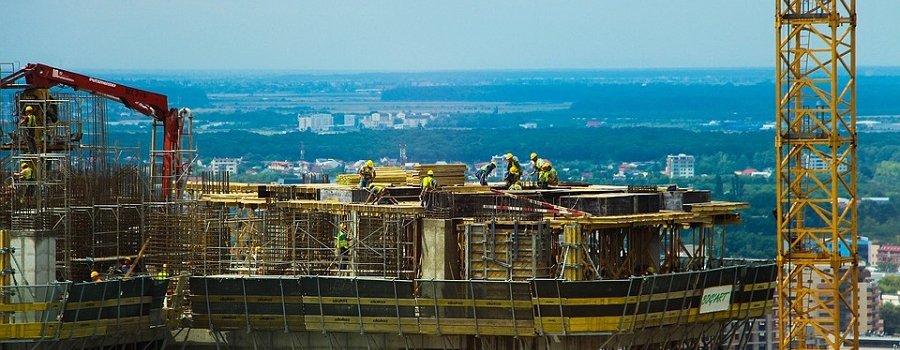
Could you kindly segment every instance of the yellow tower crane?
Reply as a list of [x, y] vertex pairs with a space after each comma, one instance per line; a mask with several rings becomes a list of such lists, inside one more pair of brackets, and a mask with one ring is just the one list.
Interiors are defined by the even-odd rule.
[[[776, 136], [777, 160], [777, 261], [779, 268], [777, 295], [780, 349], [817, 348], [838, 349], [844, 346], [858, 349], [859, 321], [858, 299], [857, 198], [856, 63], [855, 56], [856, 0], [776, 0], [776, 43], [777, 47], [776, 80], [777, 109]], [[850, 253], [841, 255], [842, 248]]]

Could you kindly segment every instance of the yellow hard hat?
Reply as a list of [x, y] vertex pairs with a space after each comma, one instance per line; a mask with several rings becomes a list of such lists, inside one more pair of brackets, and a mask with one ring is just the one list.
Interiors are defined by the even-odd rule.
[[20, 168], [24, 168], [29, 167], [28, 163], [27, 162], [23, 162], [20, 164]]
[[549, 170], [551, 168], [551, 164], [549, 162], [545, 162], [542, 166], [542, 169], [547, 170]]
[[29, 105], [30, 106], [26, 106], [24, 110], [26, 112], [31, 112], [33, 109], [33, 107]]
[[496, 162], [492, 161], [489, 163], [494, 166], [496, 166]]
[[131, 258], [127, 256], [123, 259], [126, 261], [130, 262], [131, 260]]
[[92, 271], [90, 275], [92, 277], [90, 278], [95, 278], [101, 275], [100, 274], [100, 273], [96, 271]]
[[535, 153], [531, 153], [530, 158], [530, 159], [534, 160], [538, 158], [538, 155]]
[[428, 170], [427, 175], [432, 176], [434, 175], [434, 171], [432, 170]]
[[513, 155], [511, 153], [507, 153], [505, 157], [506, 160], [509, 160], [513, 158]]
[[374, 183], [370, 183], [367, 187], [370, 189], [374, 189], [376, 185]]
[[371, 167], [375, 166], [374, 165], [374, 162], [372, 160], [368, 160], [366, 163], [366, 166]]

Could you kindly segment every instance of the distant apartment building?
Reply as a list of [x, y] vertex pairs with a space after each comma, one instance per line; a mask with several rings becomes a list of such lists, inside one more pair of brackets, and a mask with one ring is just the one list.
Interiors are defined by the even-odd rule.
[[859, 331], [861, 335], [878, 333], [884, 330], [884, 326], [883, 321], [880, 316], [881, 307], [882, 303], [881, 298], [881, 291], [877, 281], [870, 277], [870, 271], [862, 270], [859, 275], [861, 281], [858, 285], [859, 295], [858, 293], [859, 317]]
[[[731, 342], [722, 348], [732, 350], [742, 350], [746, 349], [759, 350], [778, 350], [777, 323], [774, 316], [774, 311], [760, 318], [749, 320], [745, 326], [737, 331], [732, 337]], [[732, 321], [736, 323], [741, 321]]]
[[[828, 162], [817, 155], [813, 154], [804, 154], [802, 157], [802, 165], [804, 169], [815, 170], [829, 170], [829, 165], [830, 159], [827, 158]], [[837, 170], [842, 172], [847, 170], [848, 168], [846, 164], [839, 164]]]
[[267, 169], [273, 171], [283, 172], [290, 171], [293, 167], [293, 163], [289, 161], [273, 161], [268, 164]]
[[320, 113], [319, 114], [307, 115], [298, 115], [298, 131], [305, 131], [310, 130], [314, 132], [320, 132], [327, 131], [333, 127], [333, 115]]
[[412, 115], [407, 115], [404, 119], [403, 128], [424, 128], [427, 124], [429, 120], [429, 116], [422, 114], [416, 114]]
[[343, 126], [348, 128], [355, 127], [356, 127], [357, 120], [357, 116], [352, 114], [345, 114], [343, 117]]
[[900, 246], [896, 245], [890, 245], [884, 244], [878, 247], [877, 255], [876, 259], [878, 264], [891, 264], [896, 266], [900, 266]]
[[666, 161], [665, 175], [669, 176], [671, 178], [689, 178], [694, 176], [694, 170], [695, 158], [691, 155], [682, 154], [675, 155], [668, 155]]
[[238, 167], [242, 159], [240, 158], [214, 158], [210, 163], [210, 171], [215, 175], [219, 175], [225, 173], [232, 174], [236, 174], [238, 171]]
[[[881, 300], [881, 292], [876, 281], [871, 276], [871, 272], [861, 268], [858, 273], [857, 282], [858, 293], [857, 298], [859, 314], [858, 317], [860, 334], [877, 333], [883, 331], [883, 322], [880, 318]], [[831, 307], [833, 301], [831, 293], [831, 286], [825, 283], [825, 280], [819, 274], [809, 271], [804, 271], [804, 279], [808, 281], [820, 291], [819, 299]], [[823, 319], [827, 319], [832, 316], [823, 310], [818, 310], [814, 317]], [[842, 328], [847, 327], [848, 318], [842, 318], [841, 323]], [[843, 304], [841, 307], [841, 313], [845, 315], [849, 312]], [[834, 331], [834, 325], [830, 324], [824, 324], [825, 327]], [[830, 272], [830, 268], [821, 265], [823, 271]], [[823, 340], [818, 340], [818, 344], [823, 344]], [[811, 298], [807, 296], [808, 302], [812, 302]]]

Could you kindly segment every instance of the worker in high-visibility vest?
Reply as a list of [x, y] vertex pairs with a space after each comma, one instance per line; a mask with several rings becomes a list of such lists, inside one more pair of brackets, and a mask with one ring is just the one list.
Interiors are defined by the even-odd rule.
[[557, 171], [552, 167], [551, 163], [545, 161], [542, 166], [541, 172], [539, 173], [538, 186], [541, 188], [547, 188], [550, 186], [554, 186], [558, 185], [559, 181]]
[[35, 174], [34, 170], [29, 162], [22, 162], [20, 165], [20, 171], [14, 174], [17, 179], [24, 182], [25, 190], [23, 196], [19, 198], [20, 204], [25, 204], [27, 200], [33, 196], [34, 192], [35, 184], [33, 183], [35, 180]]
[[163, 264], [161, 268], [159, 270], [154, 277], [155, 280], [164, 280], [168, 279], [169, 275], [167, 268], [167, 264]]
[[544, 169], [544, 163], [550, 163], [545, 159], [538, 158], [537, 153], [531, 153], [531, 157], [528, 158], [531, 160], [531, 172], [527, 175], [533, 178], [540, 179], [541, 177], [541, 173]]
[[381, 200], [387, 194], [387, 190], [384, 186], [375, 184], [369, 184], [367, 190], [369, 191], [369, 195], [366, 201], [367, 204], [378, 204]]
[[479, 180], [479, 182], [483, 187], [488, 185], [487, 179], [497, 166], [495, 162], [491, 160], [491, 162], [483, 166], [475, 173], [475, 177]]
[[36, 133], [37, 131], [37, 117], [34, 112], [34, 108], [30, 105], [25, 107], [18, 123], [20, 128], [29, 153], [33, 154], [37, 153]]
[[507, 164], [507, 168], [505, 178], [506, 185], [507, 187], [511, 186], [519, 181], [521, 177], [521, 166], [519, 162], [511, 153], [507, 153], [505, 157]]
[[433, 170], [428, 170], [426, 176], [422, 179], [420, 197], [420, 203], [425, 209], [430, 209], [431, 199], [431, 194], [435, 189], [437, 185], [437, 182], [434, 178], [434, 174]]
[[346, 265], [346, 260], [348, 260], [349, 254], [350, 243], [349, 230], [346, 224], [341, 224], [337, 235], [335, 238], [335, 252], [339, 261], [339, 266], [341, 270], [345, 269]]

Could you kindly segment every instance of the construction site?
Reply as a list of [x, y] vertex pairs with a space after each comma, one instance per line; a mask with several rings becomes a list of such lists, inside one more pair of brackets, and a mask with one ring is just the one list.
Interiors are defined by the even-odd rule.
[[[226, 177], [191, 173], [197, 154], [190, 110], [170, 108], [164, 96], [41, 64], [2, 65], [0, 176], [5, 179], [0, 197], [0, 341], [4, 349], [299, 348], [299, 349], [649, 349], [743, 347], [756, 319], [776, 313], [781, 348], [858, 346], [856, 285], [846, 289], [841, 282], [857, 278], [855, 204], [839, 209], [837, 196], [855, 200], [854, 44], [849, 33], [812, 41], [799, 38], [823, 26], [831, 30], [852, 33], [855, 27], [855, 5], [835, 2], [779, 1], [778, 256], [769, 261], [731, 259], [725, 250], [729, 226], [740, 224], [746, 203], [715, 200], [708, 191], [660, 184], [660, 187], [569, 184], [509, 191], [501, 184], [466, 183], [466, 166], [426, 164], [409, 171], [382, 168], [374, 181], [385, 188], [390, 202], [369, 203], [369, 192], [357, 185], [354, 177], [339, 178], [337, 183], [289, 185], [234, 183]], [[107, 103], [120, 103], [154, 119], [149, 156], [108, 139]], [[825, 170], [804, 169], [800, 160], [809, 153], [834, 162]], [[421, 180], [429, 170], [439, 175], [441, 186], [420, 198]], [[804, 284], [804, 274], [831, 276], [826, 287]], [[808, 66], [809, 55], [836, 55]], [[851, 248], [851, 256], [840, 257], [837, 242]], [[346, 250], [336, 246], [337, 236], [346, 235]], [[804, 220], [805, 216], [834, 215], [827, 220]], [[812, 314], [823, 310], [833, 318], [825, 319]]]

